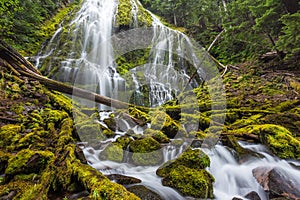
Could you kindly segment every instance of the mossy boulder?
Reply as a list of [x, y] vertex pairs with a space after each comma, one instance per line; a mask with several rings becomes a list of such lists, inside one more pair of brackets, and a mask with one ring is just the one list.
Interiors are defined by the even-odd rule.
[[170, 141], [170, 140], [163, 132], [159, 130], [155, 130], [148, 128], [144, 131], [143, 135], [147, 137], [148, 136], [149, 136], [156, 140], [157, 142], [162, 143], [169, 143]]
[[162, 111], [156, 111], [150, 114], [152, 118], [151, 119], [151, 128], [155, 130], [160, 130], [171, 139], [177, 137], [175, 136], [179, 136], [186, 135], [186, 134], [185, 130], [181, 127], [179, 123], [175, 122], [169, 115]]
[[[132, 5], [130, 0], [120, 0], [118, 7], [118, 11], [116, 19], [117, 23], [117, 26], [125, 27], [129, 27], [133, 25], [133, 20]], [[138, 17], [138, 25], [141, 26], [150, 26], [152, 22], [152, 18], [150, 14], [138, 3], [136, 3], [136, 4], [138, 8], [137, 19]]]
[[180, 165], [178, 167], [174, 168], [164, 177], [162, 181], [163, 185], [175, 188], [176, 189], [181, 193], [184, 195], [198, 198], [207, 199], [213, 199], [213, 185], [214, 179], [212, 175], [206, 171], [205, 170], [201, 170], [193, 169]]
[[147, 200], [162, 200], [162, 198], [157, 193], [142, 185], [134, 185], [127, 188], [128, 190], [129, 191], [137, 195], [139, 198]]
[[122, 162], [123, 158], [123, 150], [121, 146], [111, 143], [110, 145], [109, 145], [101, 152], [100, 157], [101, 159], [114, 161], [117, 162]]
[[145, 138], [139, 139], [132, 142], [131, 142], [129, 147], [132, 152], [133, 152], [132, 159], [134, 164], [139, 165], [155, 165], [160, 164], [163, 158], [162, 152], [160, 149], [161, 147], [159, 143], [151, 137], [147, 137]]
[[160, 167], [159, 167], [157, 171], [156, 170], [157, 175], [163, 177], [170, 173], [170, 171], [180, 165], [186, 166], [186, 167], [200, 170], [210, 166], [210, 161], [208, 156], [203, 152], [199, 149], [191, 150], [193, 149], [188, 149], [188, 150], [181, 154], [177, 159], [169, 161], [164, 164]]
[[189, 149], [186, 151], [176, 159], [169, 161], [161, 166], [156, 172], [157, 175], [163, 177], [162, 181], [163, 185], [169, 186], [175, 188], [184, 195], [191, 196], [198, 198], [213, 198], [213, 185], [214, 179], [212, 175], [204, 169], [210, 165], [209, 157], [203, 152], [199, 149], [191, 150], [193, 149]]
[[145, 153], [153, 151], [160, 149], [161, 146], [160, 146], [159, 142], [158, 142], [151, 137], [147, 137], [142, 139], [136, 140], [130, 143], [130, 149], [132, 152]]
[[97, 145], [99, 140], [104, 140], [107, 138], [109, 138], [115, 135], [115, 134], [112, 130], [105, 127], [96, 121], [88, 118], [88, 119], [85, 120], [75, 125], [77, 133], [82, 141], [87, 142], [92, 146], [95, 145]]
[[116, 131], [117, 127], [117, 125], [116, 121], [113, 116], [112, 114], [110, 117], [103, 120], [103, 121], [107, 126], [107, 127], [113, 131]]
[[281, 158], [288, 159], [300, 159], [300, 141], [294, 137], [292, 133], [290, 131], [283, 127], [278, 125], [270, 124], [264, 124], [262, 125], [250, 125], [240, 129], [233, 131], [236, 133], [241, 133], [255, 134], [259, 136], [259, 141], [260, 139], [261, 143], [266, 145], [273, 153]]
[[131, 141], [132, 143], [133, 139], [125, 135], [126, 136], [122, 136], [116, 139], [115, 143], [114, 141], [113, 143], [120, 146], [123, 150], [126, 150], [128, 146], [130, 143]]

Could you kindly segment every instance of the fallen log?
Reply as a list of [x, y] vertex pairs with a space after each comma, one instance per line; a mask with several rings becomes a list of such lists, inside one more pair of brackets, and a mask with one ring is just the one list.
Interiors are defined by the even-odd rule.
[[70, 85], [57, 81], [53, 80], [41, 75], [41, 73], [28, 61], [15, 50], [8, 45], [0, 39], [0, 62], [5, 67], [9, 68], [11, 72], [18, 76], [22, 75], [36, 80], [40, 82], [50, 89], [51, 89], [67, 94], [72, 95], [99, 103], [110, 107], [119, 108], [137, 107], [139, 109], [143, 111], [147, 111], [150, 109], [144, 107], [138, 106], [124, 102], [104, 96], [97, 94], [93, 92]]

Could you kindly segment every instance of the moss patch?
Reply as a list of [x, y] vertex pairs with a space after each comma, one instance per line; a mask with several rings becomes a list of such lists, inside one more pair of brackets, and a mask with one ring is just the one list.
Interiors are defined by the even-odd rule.
[[163, 178], [162, 183], [164, 185], [172, 187], [176, 189], [184, 195], [192, 196], [199, 198], [213, 198], [213, 184], [214, 180], [213, 176], [203, 169], [210, 165], [210, 161], [207, 155], [202, 152], [201, 150], [197, 149], [195, 150], [189, 149], [181, 155], [176, 159], [172, 161], [166, 163], [158, 169], [156, 173]]

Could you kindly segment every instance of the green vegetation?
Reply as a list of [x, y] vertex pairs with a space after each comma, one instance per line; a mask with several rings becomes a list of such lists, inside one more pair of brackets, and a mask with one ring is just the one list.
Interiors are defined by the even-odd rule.
[[[73, 5], [66, 7], [66, 5], [70, 2], [66, 0], [55, 1], [57, 0], [38, 0], [34, 1], [28, 0], [5, 0], [0, 2], [0, 37], [10, 44], [15, 48], [25, 55], [35, 55], [43, 42], [51, 36], [57, 28], [59, 23], [61, 23], [64, 18], [74, 7], [74, 6], [80, 2], [80, 0], [76, 0], [72, 3]], [[51, 17], [58, 12], [60, 10], [59, 14], [54, 18]]]
[[197, 1], [190, 0], [186, 1], [180, 0], [171, 1], [163, 0], [142, 0], [141, 2], [150, 10], [166, 19], [170, 23], [187, 28], [186, 32], [207, 49], [219, 33], [223, 32], [216, 44], [212, 47], [211, 52], [217, 58], [224, 63], [233, 63], [243, 61], [254, 58], [271, 51], [276, 51], [279, 61], [286, 53], [286, 57], [290, 62], [299, 58], [299, 36], [300, 30], [298, 25], [300, 9], [299, 2], [295, 0], [289, 1], [269, 0], [265, 1], [251, 0], [195, 0]]
[[[8, 110], [3, 111], [1, 106], [0, 136], [0, 173], [6, 175], [0, 179], [0, 197], [6, 199], [6, 195], [11, 195], [10, 199], [54, 199], [58, 197], [68, 197], [83, 191], [88, 191], [87, 198], [94, 199], [138, 199], [136, 196], [130, 193], [122, 186], [112, 182], [95, 169], [86, 164], [86, 160], [83, 156], [82, 152], [76, 143], [80, 139], [77, 130], [85, 129], [90, 130], [100, 131], [101, 127], [96, 127], [90, 122], [94, 120], [95, 115], [92, 113], [88, 116], [80, 111], [80, 106], [74, 103], [67, 97], [57, 92], [50, 91], [37, 81], [33, 80], [29, 80], [23, 76], [17, 76], [12, 72], [8, 71], [8, 67], [2, 64], [0, 66], [0, 102], [3, 107]], [[21, 90], [15, 90], [16, 83]]]
[[[219, 33], [223, 33], [211, 50], [212, 54], [225, 64], [231, 63], [223, 75], [224, 90], [226, 91], [226, 112], [214, 109], [225, 102], [212, 102], [210, 92], [215, 89], [209, 81], [204, 82], [192, 91], [183, 93], [180, 97], [187, 99], [186, 103], [180, 105], [174, 100], [156, 109], [151, 109], [131, 106], [126, 110], [117, 110], [139, 126], [150, 125], [141, 135], [131, 130], [104, 148], [99, 158], [120, 162], [124, 161], [124, 152], [128, 150], [129, 160], [138, 165], [160, 165], [163, 161], [162, 148], [168, 143], [178, 147], [191, 138], [196, 138], [199, 147], [206, 137], [222, 138], [223, 144], [236, 150], [239, 159], [257, 155], [241, 147], [237, 141], [241, 138], [246, 141], [263, 143], [276, 156], [286, 159], [300, 159], [300, 79], [297, 70], [300, 52], [299, 26], [300, 14], [298, 2], [294, 0], [289, 2], [274, 0], [261, 1], [241, 0], [203, 0], [191, 1], [143, 0], [144, 5], [165, 18], [167, 22], [175, 24], [207, 48]], [[109, 181], [105, 176], [88, 165], [76, 143], [81, 139], [93, 147], [98, 147], [99, 141], [116, 136], [117, 122], [115, 113], [105, 120], [106, 127], [98, 123], [99, 115], [96, 108], [84, 108], [58, 92], [50, 91], [38, 82], [15, 72], [0, 60], [0, 176], [0, 193], [0, 198], [15, 191], [14, 199], [53, 199], [67, 197], [87, 190], [90, 199], [138, 199], [122, 186]], [[51, 36], [62, 21], [69, 21], [81, 2], [79, 0], [67, 5], [67, 1], [58, 1], [2, 0], [0, 4], [0, 36], [25, 55], [35, 55], [41, 44]], [[210, 165], [209, 157], [198, 149], [189, 149], [176, 159], [163, 164], [157, 171], [157, 175], [161, 176], [163, 184], [175, 188], [184, 195], [205, 199], [213, 197], [213, 186], [214, 178], [204, 169]], [[118, 72], [125, 78], [129, 88], [132, 83], [130, 70], [145, 64], [150, 53], [149, 49], [131, 51], [117, 58]], [[133, 27], [131, 12], [132, 8], [129, 0], [120, 0], [115, 30], [126, 30]], [[148, 98], [149, 88], [146, 84], [142, 89], [143, 95], [130, 97], [130, 102], [142, 106], [149, 106]], [[150, 14], [138, 5], [139, 26], [150, 26], [152, 22]], [[62, 39], [59, 47], [69, 48], [73, 44], [68, 39], [72, 31], [72, 26], [62, 30]], [[47, 72], [49, 64], [56, 66], [59, 61], [48, 59], [41, 70], [50, 76], [58, 72], [58, 67]], [[191, 95], [197, 96], [198, 108], [188, 113], [181, 112], [195, 107], [187, 102]], [[59, 56], [64, 57], [67, 53], [58, 48]], [[144, 75], [141, 71], [136, 77], [144, 80]], [[265, 56], [266, 52], [272, 52], [271, 57]], [[194, 126], [191, 131], [187, 131], [189, 125]], [[277, 67], [287, 71], [276, 71]], [[219, 122], [225, 119], [224, 126]]]

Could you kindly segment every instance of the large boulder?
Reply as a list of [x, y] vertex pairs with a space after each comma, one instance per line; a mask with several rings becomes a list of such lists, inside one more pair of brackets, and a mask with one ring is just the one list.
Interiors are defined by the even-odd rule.
[[151, 137], [147, 137], [145, 138], [139, 139], [131, 142], [129, 146], [131, 152], [132, 151], [133, 152], [132, 159], [134, 164], [139, 165], [157, 165], [161, 163], [163, 159], [162, 151], [160, 151], [161, 146], [160, 143], [155, 140]]
[[181, 155], [176, 159], [166, 163], [157, 170], [157, 175], [163, 177], [162, 182], [163, 185], [175, 188], [181, 193], [186, 196], [190, 196], [198, 198], [202, 198], [206, 199], [209, 198], [213, 198], [213, 185], [214, 179], [212, 175], [204, 169], [210, 165], [210, 161], [208, 156], [198, 149], [195, 150], [189, 149]]
[[263, 187], [263, 189], [269, 193], [269, 197], [270, 199], [277, 198], [298, 199], [300, 199], [300, 188], [299, 190], [300, 183], [300, 179], [296, 177], [291, 173], [284, 171], [282, 168], [278, 167], [258, 167], [253, 170], [253, 175], [256, 179], [259, 184]]

